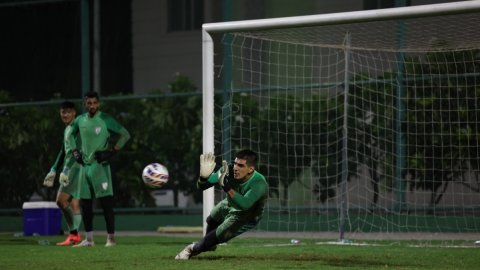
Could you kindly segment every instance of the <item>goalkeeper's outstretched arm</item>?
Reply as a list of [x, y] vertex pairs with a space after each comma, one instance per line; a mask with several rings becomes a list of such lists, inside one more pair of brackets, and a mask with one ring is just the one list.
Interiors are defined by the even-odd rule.
[[207, 179], [200, 177], [199, 177], [197, 181], [197, 188], [203, 190], [205, 190], [215, 185], [211, 183]]
[[215, 177], [216, 174], [213, 174], [214, 169], [216, 164], [215, 163], [215, 156], [210, 151], [209, 153], [203, 154], [200, 155], [200, 172], [199, 177], [197, 181], [197, 188], [202, 189], [200, 190], [205, 190], [213, 186], [214, 184], [218, 182], [218, 177]]

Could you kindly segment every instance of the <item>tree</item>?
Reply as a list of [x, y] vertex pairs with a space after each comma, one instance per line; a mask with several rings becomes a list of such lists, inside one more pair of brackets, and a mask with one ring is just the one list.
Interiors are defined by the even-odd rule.
[[[198, 158], [201, 152], [202, 139], [201, 98], [200, 94], [193, 94], [195, 87], [189, 78], [179, 75], [170, 85], [172, 93], [161, 95], [157, 98], [142, 99], [125, 97], [115, 99], [101, 98], [102, 104], [101, 110], [113, 116], [130, 131], [132, 137], [123, 150], [111, 160], [116, 207], [141, 207], [156, 206], [151, 194], [152, 190], [144, 185], [141, 178], [142, 169], [148, 164], [154, 162], [163, 163], [169, 169], [170, 180], [164, 189], [173, 189], [176, 195], [180, 192], [193, 195], [197, 202], [201, 201], [202, 193], [196, 189], [195, 184], [199, 169]], [[3, 165], [0, 169], [0, 207], [21, 207], [22, 203], [29, 200], [36, 191], [44, 200], [54, 201], [58, 184], [53, 188], [43, 188], [43, 179], [56, 157], [61, 145], [64, 126], [58, 116], [58, 105], [53, 100], [52, 105], [4, 107], [0, 109], [0, 150], [0, 161]], [[0, 91], [0, 103], [14, 102], [5, 91]], [[76, 108], [81, 111], [82, 103]]]
[[406, 71], [408, 76], [415, 76], [415, 74], [431, 74], [426, 78], [414, 78], [423, 82], [407, 84], [408, 94], [407, 132], [409, 144], [408, 150], [408, 172], [411, 176], [410, 185], [411, 190], [416, 189], [431, 190], [430, 204], [433, 206], [439, 203], [449, 184], [455, 182], [469, 186], [468, 181], [465, 177], [466, 172], [473, 172], [477, 179], [480, 168], [477, 153], [480, 141], [479, 133], [480, 129], [479, 123], [480, 111], [479, 90], [477, 84], [480, 78], [478, 71], [480, 67], [480, 50], [461, 50], [452, 52], [433, 52], [427, 54], [424, 61], [418, 57], [409, 59]]

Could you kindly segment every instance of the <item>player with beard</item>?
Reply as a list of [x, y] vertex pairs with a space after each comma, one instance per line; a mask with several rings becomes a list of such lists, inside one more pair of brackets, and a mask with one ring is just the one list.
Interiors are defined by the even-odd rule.
[[[100, 104], [99, 97], [96, 92], [88, 92], [85, 96], [84, 102], [87, 113], [81, 115], [76, 119], [72, 125], [71, 133], [68, 138], [70, 143], [72, 144], [73, 154], [78, 163], [84, 164], [80, 175], [81, 181], [81, 189], [80, 194], [83, 220], [86, 233], [86, 239], [73, 247], [85, 247], [94, 246], [93, 233], [93, 199], [98, 198], [101, 204], [108, 234], [105, 246], [110, 247], [116, 245], [114, 237], [115, 231], [114, 203], [112, 181], [110, 166], [108, 161], [113, 156], [123, 147], [130, 137], [129, 132], [118, 122], [111, 116], [99, 110]], [[76, 145], [72, 135], [78, 131], [81, 139], [81, 145]], [[110, 148], [110, 140], [112, 133], [118, 135], [118, 139], [114, 145]]]

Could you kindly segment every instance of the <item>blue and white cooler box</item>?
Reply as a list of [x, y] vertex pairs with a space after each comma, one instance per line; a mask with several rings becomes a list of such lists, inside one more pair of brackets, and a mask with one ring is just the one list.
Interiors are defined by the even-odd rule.
[[61, 227], [61, 211], [55, 202], [39, 201], [41, 202], [23, 202], [23, 216], [24, 234], [25, 236], [36, 235], [56, 235], [60, 233]]

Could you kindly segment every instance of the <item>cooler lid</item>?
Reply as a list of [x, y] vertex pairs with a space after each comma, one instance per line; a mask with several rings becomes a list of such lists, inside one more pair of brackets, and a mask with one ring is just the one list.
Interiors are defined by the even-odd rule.
[[40, 201], [36, 202], [24, 202], [22, 208], [24, 209], [28, 209], [45, 208], [58, 208], [57, 204], [55, 202], [49, 201]]

